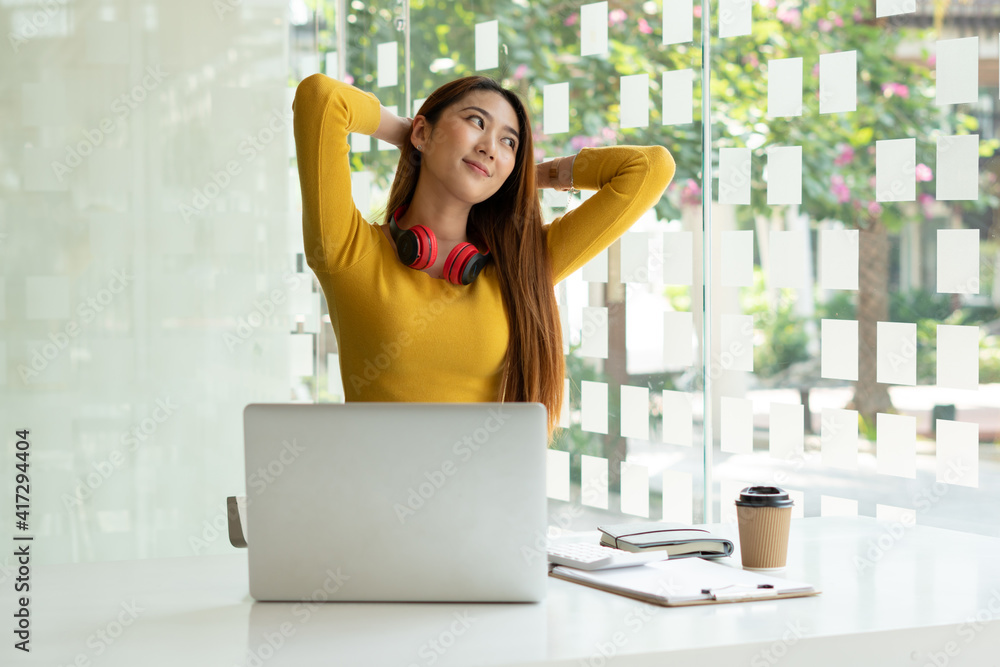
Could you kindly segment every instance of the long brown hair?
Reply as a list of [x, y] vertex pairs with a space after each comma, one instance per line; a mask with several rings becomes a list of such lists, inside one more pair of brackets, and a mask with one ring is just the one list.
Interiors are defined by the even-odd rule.
[[[419, 111], [433, 128], [444, 110], [475, 89], [495, 92], [508, 101], [516, 112], [520, 125], [514, 169], [500, 189], [488, 199], [472, 206], [467, 223], [467, 236], [480, 248], [490, 248], [509, 321], [509, 341], [496, 400], [507, 402], [540, 402], [546, 406], [548, 414], [548, 437], [551, 442], [562, 406], [565, 369], [562, 347], [562, 336], [536, 183], [532, 135], [528, 113], [517, 94], [504, 88], [496, 80], [481, 76], [468, 76], [441, 86], [426, 99]], [[386, 223], [393, 211], [413, 197], [419, 176], [421, 155], [408, 140], [402, 147], [400, 164], [391, 187], [386, 209]]]

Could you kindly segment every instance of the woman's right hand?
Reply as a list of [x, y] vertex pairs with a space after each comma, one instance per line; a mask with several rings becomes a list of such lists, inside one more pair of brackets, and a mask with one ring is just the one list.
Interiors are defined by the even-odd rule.
[[410, 130], [412, 126], [412, 119], [407, 117], [400, 117], [395, 114], [383, 106], [381, 106], [380, 124], [377, 130], [372, 136], [376, 138], [391, 144], [401, 149], [409, 140]]

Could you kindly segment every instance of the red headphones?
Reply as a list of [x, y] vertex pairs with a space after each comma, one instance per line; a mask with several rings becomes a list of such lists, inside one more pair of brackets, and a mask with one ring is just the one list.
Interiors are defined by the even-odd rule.
[[[397, 209], [390, 218], [390, 232], [396, 245], [398, 256], [402, 263], [414, 269], [421, 270], [433, 264], [437, 256], [437, 244], [434, 232], [422, 225], [416, 225], [406, 230], [401, 230], [396, 223], [398, 219], [405, 211], [408, 206], [404, 204]], [[489, 250], [481, 254], [473, 243], [463, 243], [457, 245], [449, 254], [445, 261], [443, 269], [445, 279], [452, 284], [467, 285], [472, 283], [489, 260]]]

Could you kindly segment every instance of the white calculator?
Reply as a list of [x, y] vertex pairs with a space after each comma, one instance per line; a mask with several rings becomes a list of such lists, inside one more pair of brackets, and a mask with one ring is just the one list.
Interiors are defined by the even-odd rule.
[[651, 562], [668, 559], [668, 553], [664, 550], [641, 553], [634, 553], [596, 544], [583, 542], [548, 544], [548, 562], [584, 570], [600, 570], [636, 566]]

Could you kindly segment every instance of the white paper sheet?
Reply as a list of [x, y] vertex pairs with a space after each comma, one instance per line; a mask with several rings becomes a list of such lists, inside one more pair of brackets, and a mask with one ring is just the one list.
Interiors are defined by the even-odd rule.
[[787, 146], [785, 147], [770, 147], [767, 151], [767, 201], [768, 205], [791, 204], [802, 204], [802, 155], [801, 146]]
[[939, 229], [937, 233], [937, 292], [942, 293], [979, 294], [980, 289], [980, 247], [979, 231], [974, 229]]
[[723, 204], [746, 205], [751, 204], [751, 176], [752, 160], [750, 148], [728, 147], [719, 148], [719, 166], [718, 201]]
[[666, 390], [662, 391], [663, 433], [662, 441], [666, 444], [671, 444], [689, 447], [693, 445], [693, 419], [692, 398], [690, 394], [684, 392]]
[[605, 55], [608, 50], [608, 4], [607, 1], [581, 5], [581, 56], [598, 55]]
[[753, 317], [748, 315], [722, 314], [720, 318], [720, 347], [719, 356], [715, 363], [723, 370], [753, 372]]
[[769, 451], [772, 458], [787, 461], [802, 459], [804, 451], [804, 406], [800, 404], [788, 404], [772, 402], [770, 406], [769, 431]]
[[649, 126], [649, 74], [638, 74], [636, 75], [628, 75], [620, 77], [620, 94], [621, 98], [620, 113], [620, 125], [621, 129], [644, 127]]
[[917, 356], [916, 333], [916, 323], [877, 322], [877, 382], [884, 383], [916, 386], [916, 360]]
[[975, 391], [979, 389], [979, 344], [980, 334], [978, 326], [938, 324], [936, 342], [936, 386]]
[[751, 34], [752, 22], [752, 0], [720, 0], [718, 7], [718, 32], [720, 38], [724, 38]]
[[377, 86], [381, 87], [396, 86], [398, 82], [398, 47], [397, 42], [378, 43], [377, 50]]
[[620, 269], [621, 283], [649, 283], [650, 272], [649, 268], [650, 252], [650, 236], [648, 232], [629, 231], [622, 235], [620, 242]]
[[847, 470], [858, 470], [859, 421], [857, 411], [828, 408], [821, 410], [821, 447], [822, 465]]
[[753, 285], [753, 231], [749, 230], [727, 231], [721, 233], [721, 284], [728, 287], [749, 286]]
[[585, 455], [581, 455], [581, 504], [608, 510], [608, 483], [609, 479], [608, 466], [608, 460], [604, 458]]
[[607, 359], [608, 353], [608, 307], [583, 307], [583, 316], [582, 334], [580, 352], [582, 356]]
[[607, 247], [595, 256], [595, 257], [582, 267], [582, 278], [584, 282], [608, 283], [608, 254], [609, 250]]
[[936, 104], [941, 105], [976, 103], [978, 99], [979, 49], [979, 38], [974, 36], [955, 39], [940, 40], [936, 41]]
[[662, 73], [662, 125], [674, 125], [685, 124], [693, 122], [693, 88], [694, 72], [691, 68], [682, 70], [666, 71]]
[[771, 231], [769, 235], [770, 255], [768, 285], [772, 288], [786, 288], [801, 289], [805, 287], [806, 268], [805, 263], [806, 259], [805, 254], [809, 241], [804, 231]]
[[687, 43], [693, 41], [693, 0], [663, 0], [662, 9], [662, 44], [667, 45], [672, 44]]
[[498, 20], [475, 24], [475, 52], [476, 70], [492, 69], [498, 67], [499, 38], [498, 33]]
[[942, 201], [978, 200], [979, 196], [979, 152], [979, 134], [939, 137], [937, 144], [936, 199]]
[[663, 474], [662, 511], [662, 521], [667, 522], [675, 522], [689, 525], [693, 525], [693, 478], [691, 474], [673, 470], [665, 470]]
[[821, 516], [849, 516], [853, 517], [858, 516], [858, 501], [853, 499], [849, 499], [825, 495], [821, 495]]
[[581, 410], [582, 414], [581, 429], [590, 432], [608, 434], [608, 384], [601, 382], [581, 381]]
[[720, 400], [721, 420], [721, 432], [720, 441], [721, 451], [736, 454], [753, 454], [753, 405], [751, 400], [747, 399], [722, 396]]
[[313, 348], [314, 334], [290, 334], [288, 337], [290, 368], [290, 374], [291, 378], [298, 378], [304, 376], [313, 376], [315, 368], [313, 356]]
[[634, 438], [649, 441], [649, 388], [644, 387], [621, 385], [621, 437], [626, 438]]
[[802, 91], [803, 59], [799, 57], [782, 59], [773, 59], [768, 61], [768, 116], [773, 118], [780, 117], [793, 117], [802, 115]]
[[548, 135], [552, 135], [567, 132], [569, 128], [569, 82], [545, 85], [543, 89], [543, 132]]
[[859, 364], [858, 359], [858, 322], [854, 320], [821, 319], [821, 378], [857, 381]]
[[[661, 239], [662, 283], [668, 285], [693, 285], [693, 232], [665, 232], [660, 235]], [[655, 270], [651, 274], [655, 279]]]
[[664, 368], [673, 369], [691, 366], [694, 362], [693, 331], [693, 316], [691, 312], [679, 312], [669, 311], [664, 313]]
[[[564, 381], [564, 389], [562, 406], [559, 423], [560, 427], [566, 428], [570, 428], [570, 381], [567, 377]], [[566, 352], [568, 355], [568, 350]]]
[[916, 10], [916, 0], [876, 0], [876, 17], [883, 17], [915, 12]]
[[913, 416], [877, 413], [876, 418], [876, 453], [878, 473], [902, 477], [915, 478], [916, 462], [916, 420]]
[[915, 138], [876, 141], [876, 201], [882, 202], [905, 201], [914, 201], [916, 197], [915, 155], [916, 147]]
[[547, 496], [553, 499], [565, 501], [570, 501], [570, 452], [551, 449], [547, 449], [547, 464], [546, 468], [547, 490]]
[[859, 230], [835, 229], [820, 231], [820, 285], [822, 289], [858, 290], [859, 262]]
[[621, 512], [644, 517], [649, 517], [649, 470], [647, 466], [637, 464], [626, 461], [621, 461]]
[[857, 52], [853, 50], [820, 55], [819, 64], [820, 94], [819, 105], [820, 113], [839, 113], [856, 111], [857, 105]]
[[945, 420], [936, 420], [936, 482], [979, 488], [979, 424], [974, 422], [964, 422]]

